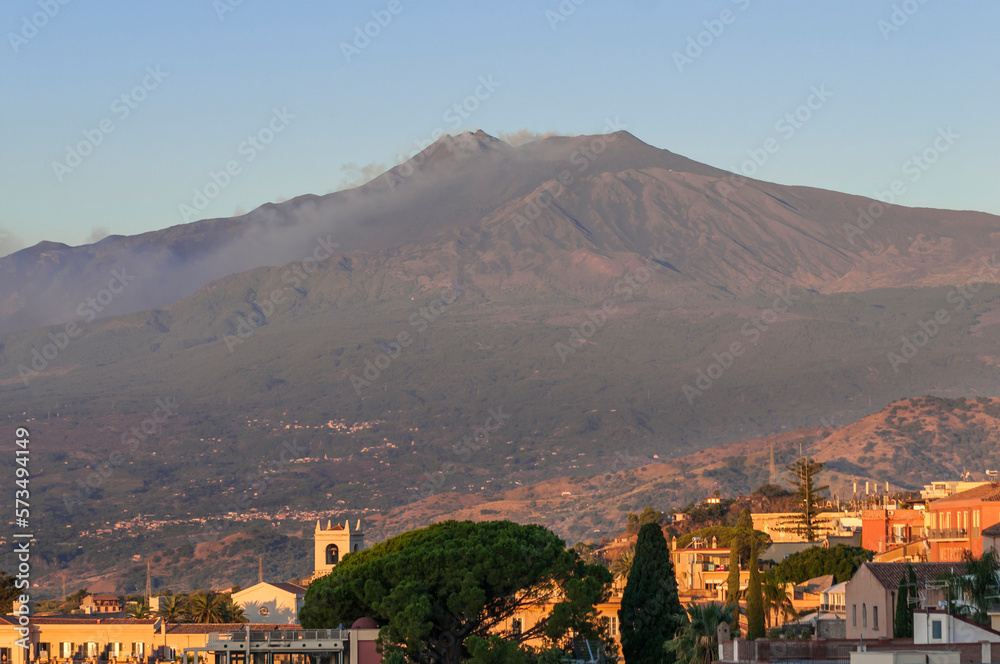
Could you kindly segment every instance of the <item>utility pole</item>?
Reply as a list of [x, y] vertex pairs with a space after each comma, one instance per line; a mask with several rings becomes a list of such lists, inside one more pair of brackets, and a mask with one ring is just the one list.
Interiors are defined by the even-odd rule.
[[260, 555], [259, 558], [259, 568], [258, 583], [263, 583], [262, 561], [262, 555]]
[[151, 583], [150, 566], [150, 562], [151, 561], [147, 560], [146, 590], [145, 594], [147, 607], [151, 607]]

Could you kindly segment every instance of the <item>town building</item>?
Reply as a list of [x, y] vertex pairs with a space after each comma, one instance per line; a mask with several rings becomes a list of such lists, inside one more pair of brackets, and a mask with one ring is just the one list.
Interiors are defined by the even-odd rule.
[[878, 554], [925, 539], [925, 511], [912, 509], [868, 509], [861, 512], [862, 532], [861, 546]]
[[922, 499], [929, 501], [947, 497], [983, 486], [990, 483], [983, 481], [962, 481], [955, 480], [935, 482], [924, 486], [920, 493]]
[[982, 530], [983, 544], [983, 548], [984, 552], [992, 548], [1000, 554], [1000, 523], [986, 527]]
[[930, 609], [923, 611], [914, 612], [914, 628], [913, 639], [915, 644], [968, 643], [980, 643], [985, 642], [1000, 643], [1000, 632], [940, 609]]
[[377, 622], [369, 618], [359, 618], [349, 630], [336, 629], [308, 630], [297, 629], [259, 630], [252, 628], [228, 631], [214, 631], [209, 634], [203, 646], [184, 648], [183, 657], [213, 655], [215, 664], [245, 664], [252, 662], [271, 664], [380, 664], [382, 658], [377, 649], [379, 626]]
[[[728, 582], [730, 549], [726, 547], [719, 547], [716, 537], [709, 542], [696, 537], [688, 547], [678, 548], [676, 537], [671, 541], [671, 557], [678, 586], [678, 592], [682, 603], [702, 600], [721, 600], [725, 598]], [[749, 570], [741, 570], [741, 588], [745, 588], [749, 581]]]
[[978, 557], [983, 553], [983, 529], [1000, 523], [1000, 484], [985, 483], [975, 488], [932, 501], [927, 506], [927, 515], [925, 525], [927, 538], [930, 546], [930, 561], [935, 562], [961, 561], [966, 550]]
[[[768, 534], [773, 542], [800, 542], [805, 541], [805, 537], [800, 533], [795, 520], [801, 514], [793, 512], [786, 513], [752, 513], [753, 525], [754, 529]], [[849, 537], [861, 531], [862, 523], [857, 512], [823, 512], [817, 515], [818, 535], [819, 540], [830, 537]]]
[[123, 610], [123, 604], [121, 599], [115, 595], [107, 594], [98, 594], [94, 595], [87, 595], [81, 602], [80, 607], [86, 615], [99, 614], [120, 614]]
[[[909, 563], [879, 563], [865, 562], [847, 583], [845, 592], [846, 626], [847, 639], [892, 638], [897, 596], [900, 581], [907, 573]], [[917, 589], [909, 589], [910, 596], [919, 598], [919, 604], [916, 608], [936, 607], [939, 601], [947, 601], [947, 588], [936, 580], [940, 575], [964, 571], [964, 563], [912, 563], [917, 583]]]
[[821, 606], [823, 592], [835, 585], [835, 577], [831, 574], [812, 578], [793, 586], [790, 596], [792, 606], [797, 613], [802, 614], [817, 610]]
[[263, 582], [232, 594], [232, 598], [235, 604], [242, 608], [246, 617], [250, 623], [279, 623], [292, 624], [297, 623], [299, 611], [303, 605], [306, 591], [306, 587], [292, 583], [275, 583]]
[[[334, 630], [336, 639], [307, 641], [306, 637], [317, 634], [316, 630], [303, 630], [297, 625], [267, 624], [169, 624], [157, 619], [129, 619], [82, 616], [32, 616], [28, 630], [29, 651], [15, 645], [20, 638], [18, 620], [12, 616], [0, 616], [0, 655], [10, 664], [27, 664], [31, 662], [128, 660], [142, 662], [173, 659], [185, 653], [216, 653], [229, 651], [221, 645], [244, 644], [227, 658], [214, 658], [218, 664], [248, 664], [246, 643], [256, 653], [277, 652], [275, 648], [296, 657], [283, 657], [282, 662], [311, 662], [315, 664], [379, 664], [380, 658], [376, 649], [378, 625], [369, 619], [358, 620], [362, 626], [344, 630]], [[278, 662], [279, 658], [267, 659], [253, 657], [254, 662]], [[309, 646], [310, 657], [301, 656], [304, 645]], [[265, 643], [273, 647], [264, 649]]]

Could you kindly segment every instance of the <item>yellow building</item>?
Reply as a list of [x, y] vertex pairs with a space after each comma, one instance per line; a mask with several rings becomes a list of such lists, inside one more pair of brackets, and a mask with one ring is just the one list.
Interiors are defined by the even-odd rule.
[[[248, 632], [257, 636], [254, 641], [272, 641], [279, 632], [286, 636], [282, 644], [291, 644], [309, 634], [296, 625], [272, 624], [169, 624], [157, 619], [125, 619], [84, 616], [31, 616], [27, 637], [20, 636], [17, 617], [0, 615], [0, 656], [5, 656], [8, 664], [27, 664], [31, 662], [64, 662], [71, 660], [151, 662], [157, 659], [171, 659], [181, 656], [186, 649], [205, 648], [222, 637], [237, 641]], [[339, 659], [327, 657], [327, 661], [338, 661], [342, 664], [378, 664], [379, 660], [375, 646], [378, 630], [363, 626], [346, 630], [337, 630], [340, 652]], [[22, 638], [27, 638], [28, 652], [16, 644]], [[214, 657], [209, 653], [208, 664], [212, 664]]]
[[[805, 540], [804, 536], [798, 533], [794, 520], [801, 515], [797, 513], [753, 513], [752, 517], [754, 529], [768, 534], [773, 542], [800, 542]], [[855, 512], [823, 512], [817, 515], [818, 527], [817, 537], [821, 538], [849, 536], [860, 532], [862, 524], [860, 514]]]

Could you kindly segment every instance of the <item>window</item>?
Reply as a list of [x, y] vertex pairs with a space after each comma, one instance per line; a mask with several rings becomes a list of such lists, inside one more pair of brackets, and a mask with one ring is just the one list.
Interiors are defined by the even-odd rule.
[[516, 637], [521, 635], [523, 627], [522, 626], [522, 618], [513, 618], [511, 627], [513, 635]]
[[326, 565], [334, 565], [338, 563], [339, 559], [339, 549], [335, 544], [331, 544], [326, 547]]
[[936, 640], [940, 640], [942, 637], [942, 620], [933, 620], [932, 623], [932, 639]]
[[868, 629], [868, 620], [867, 607], [864, 602], [862, 605], [862, 629]]
[[856, 604], [852, 604], [852, 627], [856, 628], [857, 626], [857, 608]]
[[878, 611], [878, 607], [876, 604], [873, 608], [873, 629], [877, 631], [879, 628]]

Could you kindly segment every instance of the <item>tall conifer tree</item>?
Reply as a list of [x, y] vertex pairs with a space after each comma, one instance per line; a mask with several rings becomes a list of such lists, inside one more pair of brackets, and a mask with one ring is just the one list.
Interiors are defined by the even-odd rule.
[[761, 578], [758, 566], [758, 545], [755, 538], [751, 545], [751, 553], [749, 565], [749, 582], [747, 592], [747, 616], [748, 622], [747, 639], [752, 640], [765, 636], [765, 616]]
[[679, 600], [676, 579], [669, 549], [659, 524], [649, 523], [642, 526], [639, 532], [633, 563], [622, 598], [619, 618], [622, 652], [627, 664], [674, 664], [674, 655], [665, 650], [664, 643], [672, 639], [679, 628], [687, 619]]

